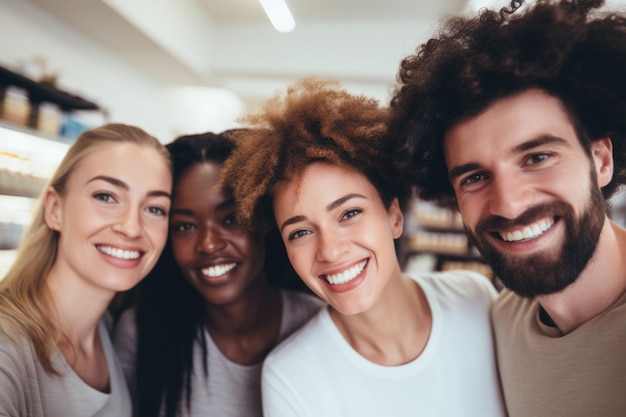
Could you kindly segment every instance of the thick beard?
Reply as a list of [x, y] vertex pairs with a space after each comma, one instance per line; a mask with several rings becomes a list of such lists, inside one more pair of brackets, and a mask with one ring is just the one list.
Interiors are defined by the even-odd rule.
[[[521, 296], [531, 298], [536, 296], [557, 293], [576, 281], [591, 259], [595, 251], [606, 216], [606, 204], [600, 190], [595, 184], [595, 175], [592, 175], [591, 195], [587, 206], [580, 219], [576, 221], [572, 207], [562, 202], [556, 202], [532, 208], [513, 221], [498, 217], [491, 217], [483, 220], [476, 226], [476, 235], [466, 228], [469, 237], [498, 277], [507, 288]], [[565, 222], [566, 230], [565, 241], [560, 251], [545, 251], [528, 255], [517, 255], [501, 253], [484, 237], [494, 230], [528, 224], [534, 220], [547, 216], [554, 216], [555, 220], [561, 219]]]

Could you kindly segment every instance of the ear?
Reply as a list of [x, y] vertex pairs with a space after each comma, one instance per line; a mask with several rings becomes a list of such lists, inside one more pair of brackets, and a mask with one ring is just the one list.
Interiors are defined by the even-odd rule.
[[403, 214], [400, 208], [398, 198], [394, 198], [388, 210], [390, 222], [393, 238], [396, 239], [402, 235], [403, 231]]
[[44, 218], [45, 222], [49, 229], [57, 231], [61, 231], [62, 220], [62, 213], [61, 198], [59, 194], [50, 186], [45, 192], [43, 204], [44, 204]]
[[601, 188], [609, 184], [612, 178], [614, 169], [613, 160], [613, 150], [612, 143], [610, 138], [603, 138], [592, 142], [591, 147], [592, 158], [594, 163], [597, 177], [598, 185]]

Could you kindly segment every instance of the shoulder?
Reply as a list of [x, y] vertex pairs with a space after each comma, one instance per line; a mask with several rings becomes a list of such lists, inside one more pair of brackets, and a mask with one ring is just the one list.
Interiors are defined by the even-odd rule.
[[136, 312], [135, 308], [129, 308], [121, 315], [115, 327], [113, 339], [115, 349], [122, 360], [134, 360], [134, 357], [136, 349], [137, 333], [136, 324]]
[[485, 276], [475, 272], [467, 270], [453, 270], [455, 271], [438, 272], [422, 274], [413, 274], [409, 276], [415, 280], [427, 293], [431, 293], [439, 299], [460, 301], [464, 300], [473, 301], [477, 301], [490, 304], [497, 296], [497, 292], [491, 280]]
[[299, 291], [289, 290], [281, 290], [285, 304], [285, 311], [290, 312], [301, 310], [316, 312], [323, 306], [325, 305], [325, 302], [319, 298], [313, 295]]
[[0, 412], [3, 406], [14, 403], [29, 392], [29, 384], [34, 378], [37, 361], [35, 353], [26, 337], [15, 333], [4, 324], [0, 328]]
[[27, 336], [21, 332], [12, 320], [0, 315], [0, 351], [2, 354], [4, 359], [11, 358], [15, 358], [25, 356], [32, 356], [33, 351], [32, 346]]
[[315, 356], [320, 346], [328, 340], [327, 331], [329, 316], [325, 309], [321, 309], [305, 324], [278, 345], [268, 356], [265, 361], [264, 367], [282, 367], [286, 364], [296, 365], [300, 366], [307, 362], [307, 358], [309, 359]]
[[305, 323], [319, 311], [325, 304], [322, 300], [315, 296], [303, 292], [288, 290], [281, 290], [281, 296], [283, 303], [282, 318], [281, 333], [285, 336], [290, 334]]
[[512, 316], [516, 316], [524, 311], [531, 310], [536, 302], [534, 300], [522, 297], [507, 289], [504, 289], [493, 303], [491, 310], [492, 318], [496, 321], [509, 320]]
[[136, 309], [133, 307], [124, 311], [117, 322], [115, 328], [115, 338], [122, 337], [127, 337], [132, 336], [134, 339], [136, 332]]

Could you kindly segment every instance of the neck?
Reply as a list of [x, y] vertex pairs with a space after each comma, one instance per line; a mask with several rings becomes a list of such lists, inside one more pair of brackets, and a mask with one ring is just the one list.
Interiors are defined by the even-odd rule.
[[568, 334], [583, 324], [605, 311], [621, 297], [626, 290], [626, 262], [623, 256], [626, 250], [626, 231], [610, 221], [606, 221], [600, 236], [596, 250], [592, 258], [574, 283], [558, 293], [538, 296], [537, 300], [555, 324], [563, 334]]
[[344, 315], [329, 307], [331, 317], [341, 333], [351, 346], [360, 354], [369, 360], [380, 365], [393, 366], [407, 363], [418, 357], [426, 346], [432, 325], [432, 318], [429, 306], [421, 289], [414, 280], [404, 276], [399, 272], [390, 280], [374, 306], [365, 312], [350, 316]]
[[231, 335], [235, 336], [256, 331], [279, 320], [282, 309], [279, 291], [269, 285], [265, 279], [261, 277], [236, 300], [227, 304], [218, 305], [207, 303], [205, 309], [207, 317], [206, 325], [211, 334]]
[[79, 279], [74, 279], [72, 273], [64, 273], [57, 263], [46, 278], [46, 285], [52, 300], [52, 314], [59, 330], [70, 344], [74, 346], [91, 345], [95, 337], [99, 320], [105, 313], [114, 293], [110, 291], [104, 291], [100, 288], [96, 288]]
[[223, 355], [232, 361], [241, 365], [251, 365], [260, 363], [277, 343], [280, 331], [282, 305], [279, 291], [271, 287], [264, 278], [258, 278], [258, 284], [250, 288], [235, 301], [224, 305], [207, 305], [207, 315], [206, 326], [213, 340]]

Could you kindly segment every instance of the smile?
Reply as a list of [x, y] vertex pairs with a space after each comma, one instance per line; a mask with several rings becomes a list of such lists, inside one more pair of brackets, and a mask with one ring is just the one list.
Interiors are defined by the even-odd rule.
[[347, 283], [351, 281], [357, 277], [364, 269], [368, 262], [368, 260], [364, 260], [358, 264], [353, 266], [342, 272], [337, 274], [328, 274], [323, 276], [330, 284], [335, 285], [339, 285]]
[[138, 259], [141, 255], [139, 251], [130, 250], [126, 250], [109, 246], [101, 245], [96, 245], [96, 248], [101, 252], [109, 256], [120, 259], [129, 260], [133, 260]]
[[212, 266], [205, 268], [201, 269], [203, 275], [213, 278], [216, 277], [221, 276], [227, 273], [235, 267], [237, 263], [232, 263], [228, 264], [224, 264]]
[[554, 224], [554, 219], [546, 221], [540, 221], [524, 227], [524, 228], [511, 231], [504, 233], [499, 233], [500, 237], [505, 241], [510, 242], [518, 242], [523, 240], [527, 240], [536, 238], [544, 233], [551, 228]]

